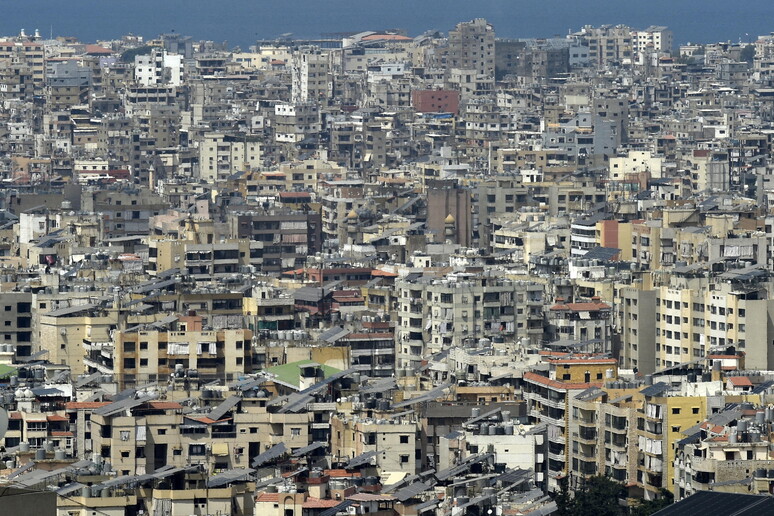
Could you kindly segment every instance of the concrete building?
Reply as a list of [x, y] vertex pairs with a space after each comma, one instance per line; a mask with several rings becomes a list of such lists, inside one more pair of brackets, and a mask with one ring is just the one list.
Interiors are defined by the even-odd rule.
[[233, 134], [210, 133], [205, 135], [199, 146], [199, 177], [207, 182], [212, 183], [224, 180], [236, 173], [258, 168], [262, 165], [261, 142], [253, 136]]
[[486, 20], [479, 18], [468, 22], [459, 23], [453, 30], [449, 31], [449, 48], [447, 60], [447, 65], [449, 69], [455, 68], [467, 70], [472, 70], [472, 73], [494, 78], [495, 72], [495, 33], [493, 27]]
[[329, 59], [328, 53], [319, 48], [305, 47], [294, 52], [291, 63], [292, 85], [292, 98], [294, 103], [309, 102], [309, 101], [318, 102], [325, 101], [330, 94]]

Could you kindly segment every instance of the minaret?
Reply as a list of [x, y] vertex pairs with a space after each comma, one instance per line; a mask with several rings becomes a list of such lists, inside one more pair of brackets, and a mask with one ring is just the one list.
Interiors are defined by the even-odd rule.
[[353, 244], [357, 241], [358, 223], [358, 216], [355, 210], [353, 208], [348, 214], [346, 218], [346, 225], [348, 244]]
[[450, 213], [444, 221], [444, 233], [445, 243], [452, 244], [456, 242], [456, 220]]

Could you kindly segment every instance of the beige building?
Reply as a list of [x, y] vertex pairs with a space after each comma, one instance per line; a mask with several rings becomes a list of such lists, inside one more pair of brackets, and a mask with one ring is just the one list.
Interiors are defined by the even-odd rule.
[[217, 133], [207, 133], [199, 144], [199, 177], [210, 183], [224, 180], [236, 173], [260, 167], [262, 163], [261, 144], [254, 136]]
[[419, 463], [418, 424], [409, 417], [397, 419], [384, 419], [379, 423], [374, 419], [340, 416], [331, 417], [330, 425], [331, 431], [331, 454], [334, 461], [345, 461], [369, 452], [375, 452], [374, 461], [379, 472], [405, 472], [412, 474], [418, 473]]
[[205, 383], [215, 380], [230, 381], [239, 375], [252, 372], [252, 332], [244, 329], [207, 330], [203, 328], [200, 316], [179, 317], [177, 324], [179, 331], [120, 331], [116, 333], [113, 354], [113, 372], [123, 387], [155, 381], [167, 381], [172, 375], [196, 379]]

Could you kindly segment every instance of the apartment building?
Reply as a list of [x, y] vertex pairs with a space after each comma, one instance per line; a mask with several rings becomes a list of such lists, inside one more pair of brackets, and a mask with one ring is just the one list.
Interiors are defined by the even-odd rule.
[[677, 489], [674, 482], [675, 442], [685, 437], [686, 431], [703, 420], [707, 414], [707, 397], [702, 395], [687, 396], [679, 391], [672, 391], [669, 383], [659, 382], [640, 390], [640, 394], [645, 398], [642, 408], [637, 414], [637, 486], [643, 489], [645, 500], [653, 499], [659, 495], [662, 488], [675, 493]]
[[567, 302], [562, 298], [556, 298], [556, 304], [552, 305], [547, 313], [548, 323], [547, 337], [552, 341], [559, 341], [566, 342], [568, 346], [577, 345], [582, 347], [585, 352], [608, 352], [612, 351], [612, 307], [595, 296], [588, 302]]
[[398, 307], [396, 337], [396, 354], [398, 367], [418, 368], [422, 356], [453, 347], [476, 343], [481, 339], [523, 339], [533, 342], [541, 338], [543, 330], [543, 286], [471, 273], [449, 274], [446, 279], [420, 278], [414, 281], [397, 280], [396, 285], [398, 296]]
[[330, 66], [328, 53], [317, 47], [305, 47], [293, 53], [291, 62], [292, 88], [292, 96], [293, 102], [306, 102], [311, 101], [318, 102], [326, 100], [330, 93]]
[[199, 144], [199, 177], [210, 183], [222, 181], [236, 173], [258, 168], [262, 165], [261, 142], [256, 136], [241, 134], [207, 133]]
[[[557, 364], [558, 369], [554, 369], [553, 374], [546, 375], [535, 372], [528, 372], [523, 374], [523, 384], [524, 398], [527, 403], [530, 421], [546, 424], [547, 465], [546, 476], [546, 487], [548, 491], [556, 491], [559, 485], [558, 478], [568, 475], [570, 470], [570, 451], [572, 447], [572, 440], [568, 432], [568, 422], [571, 414], [570, 399], [591, 387], [602, 387], [608, 369], [615, 368], [614, 362], [606, 361], [598, 365], [584, 364], [582, 360], [577, 365], [569, 358], [567, 363]], [[582, 382], [558, 379], [556, 375], [586, 378], [587, 372], [591, 382]], [[601, 374], [601, 379], [597, 382], [596, 377]]]
[[449, 31], [449, 47], [447, 59], [447, 67], [468, 70], [472, 70], [476, 74], [494, 77], [495, 73], [495, 34], [493, 26], [483, 19], [479, 18], [468, 22], [459, 23], [453, 30]]
[[303, 267], [308, 256], [320, 252], [322, 248], [322, 223], [320, 213], [308, 211], [306, 212], [283, 208], [274, 208], [269, 210], [240, 213], [229, 214], [230, 237], [240, 239], [248, 239], [262, 244], [262, 262], [259, 269], [265, 272], [276, 273]]
[[628, 384], [624, 382], [609, 382], [605, 385], [617, 387], [624, 390], [600, 389], [592, 387], [570, 399], [571, 411], [568, 420], [568, 435], [571, 440], [569, 468], [572, 472], [572, 483], [577, 486], [582, 485], [583, 480], [596, 475], [606, 475], [615, 480], [624, 484], [636, 481], [637, 447], [633, 444], [636, 440], [636, 404], [632, 400], [632, 393], [636, 393], [636, 384]]
[[309, 445], [308, 416], [306, 412], [295, 414], [277, 414], [266, 411], [266, 399], [235, 395], [225, 398], [213, 398], [208, 412], [184, 412], [181, 403], [169, 400], [155, 400], [147, 396], [110, 403], [94, 409], [84, 427], [77, 430], [91, 433], [91, 448], [107, 460], [120, 475], [139, 475], [154, 471], [167, 465], [186, 468], [197, 465], [210, 475], [235, 468], [248, 468], [255, 457], [281, 443], [290, 451]]
[[273, 127], [275, 136], [275, 141], [279, 143], [291, 143], [296, 144], [300, 143], [308, 138], [314, 138], [318, 136], [321, 130], [321, 123], [319, 107], [315, 102], [301, 102], [290, 104], [276, 104], [274, 107], [274, 123]]
[[264, 242], [256, 241], [242, 238], [224, 240], [220, 242], [200, 243], [188, 240], [156, 239], [149, 241], [149, 270], [159, 272], [177, 268], [183, 271], [193, 279], [206, 282], [241, 272], [246, 268], [252, 267], [256, 270], [262, 270]]
[[330, 419], [331, 437], [331, 455], [334, 462], [346, 462], [366, 454], [373, 456], [373, 462], [379, 472], [405, 472], [409, 474], [416, 474], [420, 468], [419, 428], [417, 422], [409, 416], [404, 418], [390, 419], [364, 418], [354, 414], [348, 417], [336, 414]]
[[770, 495], [774, 482], [769, 473], [774, 467], [769, 451], [771, 445], [768, 430], [771, 425], [772, 416], [770, 407], [753, 408], [753, 403], [745, 403], [712, 416], [694, 428], [699, 429], [696, 433], [676, 443], [675, 465], [674, 469], [675, 475], [676, 499], [683, 499], [697, 492], [712, 490], [733, 493]]
[[[113, 371], [122, 387], [137, 385], [158, 380], [164, 381], [179, 373], [196, 372], [194, 377], [205, 383], [218, 379], [228, 382], [241, 374], [252, 372], [252, 332], [248, 330], [211, 330], [203, 329], [200, 317], [188, 317], [188, 327], [180, 331], [120, 331], [116, 333], [113, 352]], [[179, 326], [183, 318], [178, 321]]]

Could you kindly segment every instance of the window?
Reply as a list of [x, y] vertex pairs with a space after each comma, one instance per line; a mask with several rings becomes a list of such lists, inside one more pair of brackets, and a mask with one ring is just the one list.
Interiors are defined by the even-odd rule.
[[291, 436], [300, 436], [301, 434], [301, 428], [299, 427], [295, 428], [291, 428]]
[[408, 444], [409, 440], [409, 436], [407, 435], [401, 435], [399, 439], [401, 444]]
[[400, 455], [400, 463], [403, 464], [407, 464], [409, 461], [409, 455]]
[[196, 456], [201, 456], [205, 455], [205, 445], [203, 444], [190, 444], [189, 447], [189, 455]]
[[672, 410], [672, 414], [675, 415], [679, 415], [681, 411], [681, 409], [677, 407], [673, 407]]

